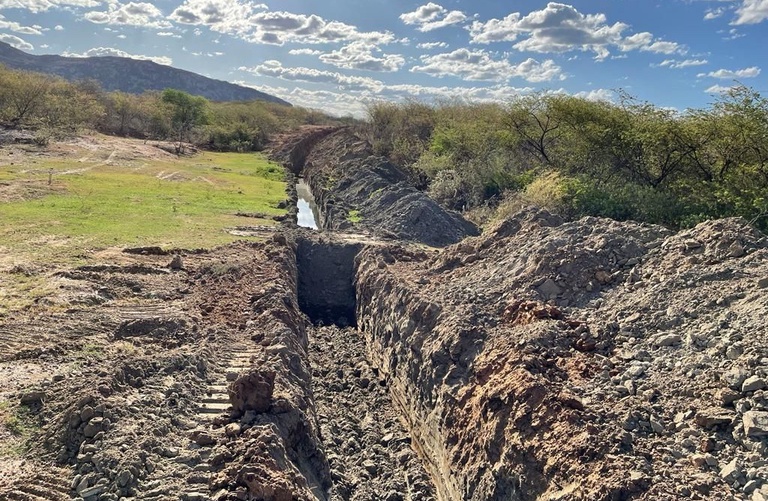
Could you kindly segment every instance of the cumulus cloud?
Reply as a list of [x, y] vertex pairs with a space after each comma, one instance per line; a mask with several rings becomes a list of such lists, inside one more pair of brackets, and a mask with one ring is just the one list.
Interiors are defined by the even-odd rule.
[[380, 81], [367, 77], [350, 76], [335, 72], [313, 69], [315, 68], [297, 67], [284, 67], [279, 61], [273, 60], [269, 60], [253, 68], [242, 67], [238, 68], [243, 71], [247, 71], [257, 75], [277, 78], [285, 80], [327, 84], [334, 85], [344, 89], [361, 90], [380, 90], [384, 84]]
[[522, 39], [513, 45], [517, 50], [545, 53], [561, 53], [576, 50], [590, 51], [595, 53], [598, 60], [602, 60], [610, 55], [609, 47], [615, 47], [622, 51], [639, 50], [669, 54], [684, 50], [679, 44], [655, 39], [651, 33], [644, 32], [625, 37], [623, 34], [630, 26], [620, 22], [608, 24], [605, 14], [583, 14], [574, 7], [563, 3], [550, 2], [544, 9], [531, 12], [524, 16], [518, 12], [512, 13], [502, 19], [492, 19], [486, 22], [474, 21], [469, 28], [472, 43], [485, 44], [496, 42], [512, 42]]
[[64, 52], [62, 55], [66, 57], [75, 57], [79, 58], [90, 57], [98, 57], [111, 56], [128, 58], [140, 60], [146, 60], [165, 65], [172, 65], [172, 58], [165, 56], [151, 56], [131, 54], [116, 48], [106, 47], [97, 47], [88, 50], [82, 53], [78, 53]]
[[341, 68], [382, 72], [391, 72], [398, 71], [406, 61], [401, 55], [393, 54], [378, 54], [382, 51], [376, 45], [363, 41], [357, 41], [349, 44], [338, 50], [323, 54], [319, 57], [322, 62]]
[[297, 14], [281, 11], [265, 11], [266, 5], [239, 0], [185, 0], [183, 4], [174, 10], [170, 17], [174, 21], [184, 24], [205, 25], [214, 31], [229, 34], [254, 43], [281, 45], [287, 42], [310, 44], [362, 41], [378, 44], [391, 43], [396, 39], [391, 32], [361, 32], [355, 27], [338, 21], [328, 21], [316, 15]]
[[728, 79], [751, 78], [757, 77], [761, 72], [761, 68], [754, 66], [738, 70], [731, 70], [721, 69], [708, 73], [701, 73], [696, 76], [701, 77], [709, 77], [721, 79]]
[[289, 54], [294, 55], [310, 55], [314, 56], [318, 55], [323, 54], [323, 52], [319, 50], [307, 48], [303, 48], [299, 49], [293, 49], [289, 50]]
[[673, 69], [679, 69], [689, 67], [699, 66], [708, 64], [708, 60], [704, 59], [690, 59], [680, 60], [668, 59], [661, 62], [659, 66], [663, 67], [667, 67]]
[[712, 20], [721, 17], [726, 13], [727, 9], [724, 7], [713, 8], [707, 9], [705, 13], [704, 20]]
[[42, 33], [39, 26], [24, 26], [14, 21], [10, 21], [5, 18], [1, 13], [0, 15], [0, 29], [3, 29], [26, 35], [42, 35]]
[[440, 48], [446, 48], [450, 45], [445, 42], [424, 42], [426, 43], [421, 43], [417, 44], [416, 48], [431, 50], [429, 49]]
[[726, 93], [733, 89], [735, 87], [731, 86], [722, 86], [718, 84], [716, 84], [706, 89], [705, 92], [709, 94], [721, 94]]
[[458, 10], [450, 11], [438, 4], [432, 2], [421, 6], [414, 11], [402, 14], [398, 17], [407, 25], [416, 25], [418, 31], [427, 32], [464, 22], [467, 18], [466, 14]]
[[747, 24], [756, 24], [768, 19], [768, 0], [743, 0], [736, 11], [737, 17], [732, 24], [738, 25]]
[[582, 98], [591, 101], [598, 101], [613, 102], [616, 95], [615, 91], [607, 89], [595, 89], [588, 91], [583, 91], [575, 93], [574, 96]]
[[53, 8], [66, 7], [95, 7], [101, 5], [102, 2], [97, 0], [0, 0], [0, 9], [19, 9], [28, 10], [34, 13], [38, 13], [47, 11]]
[[17, 49], [21, 50], [30, 51], [35, 49], [33, 45], [18, 37], [17, 36], [5, 33], [0, 33], [0, 41], [4, 42], [8, 44]]
[[512, 64], [508, 59], [495, 59], [486, 51], [462, 48], [449, 53], [421, 56], [422, 65], [413, 67], [410, 71], [425, 73], [438, 77], [452, 76], [475, 81], [505, 81], [512, 78], [519, 77], [531, 82], [541, 82], [565, 78], [560, 68], [551, 59], [542, 63], [530, 58], [518, 64]]
[[117, 25], [125, 25], [156, 28], [169, 28], [172, 24], [165, 20], [163, 13], [151, 3], [139, 2], [130, 2], [126, 4], [112, 3], [107, 11], [92, 11], [85, 14], [84, 18], [94, 23], [100, 24]]

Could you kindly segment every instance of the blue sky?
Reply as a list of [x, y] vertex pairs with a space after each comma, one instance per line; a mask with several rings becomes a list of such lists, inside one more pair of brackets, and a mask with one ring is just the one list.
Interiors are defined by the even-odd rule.
[[762, 67], [768, 42], [768, 0], [573, 0], [569, 2], [466, 0], [432, 2], [397, 0], [342, 0], [321, 2], [314, 0], [164, 0], [150, 3], [115, 0], [0, 0], [0, 39], [30, 53], [77, 56], [116, 55], [150, 59], [213, 77], [252, 86], [300, 105], [321, 109], [339, 115], [363, 116], [366, 103], [377, 100], [432, 99], [463, 99], [479, 101], [503, 101], [515, 95], [540, 90], [573, 94], [596, 99], [612, 99], [614, 89], [622, 89], [639, 98], [661, 106], [681, 109], [708, 106], [718, 93], [739, 82], [768, 96], [768, 75]]

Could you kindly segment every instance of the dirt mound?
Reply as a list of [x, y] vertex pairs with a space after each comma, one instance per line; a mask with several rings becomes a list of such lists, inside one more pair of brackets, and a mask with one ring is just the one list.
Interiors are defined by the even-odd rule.
[[321, 213], [320, 226], [325, 229], [358, 231], [368, 230], [378, 237], [420, 242], [432, 246], [445, 246], [459, 241], [469, 235], [478, 235], [477, 228], [458, 214], [444, 209], [422, 192], [416, 189], [408, 173], [399, 167], [374, 154], [369, 144], [355, 135], [351, 128], [326, 129], [310, 132], [286, 142], [273, 153], [273, 158], [283, 162], [293, 173], [304, 176], [311, 188]]
[[768, 487], [768, 449], [765, 442], [768, 335], [763, 319], [768, 312], [768, 243], [763, 235], [739, 220], [712, 221], [676, 235], [660, 227], [590, 218], [568, 224], [544, 211], [530, 210], [504, 221], [482, 237], [466, 240], [431, 258], [399, 260], [396, 253], [371, 248], [362, 255], [358, 275], [358, 323], [366, 336], [369, 356], [385, 372], [426, 456], [435, 458], [430, 471], [444, 499], [724, 499], [730, 496], [758, 499]]

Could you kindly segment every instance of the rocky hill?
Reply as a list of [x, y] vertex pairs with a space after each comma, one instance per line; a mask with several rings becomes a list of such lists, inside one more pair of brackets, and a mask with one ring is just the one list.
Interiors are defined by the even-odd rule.
[[92, 79], [98, 81], [106, 91], [120, 91], [137, 94], [150, 90], [162, 90], [166, 88], [174, 88], [215, 101], [239, 101], [262, 100], [287, 105], [291, 104], [272, 95], [249, 88], [210, 78], [188, 71], [147, 61], [112, 56], [79, 58], [54, 55], [32, 55], [16, 49], [5, 43], [0, 42], [0, 63], [10, 68], [56, 75], [69, 80]]

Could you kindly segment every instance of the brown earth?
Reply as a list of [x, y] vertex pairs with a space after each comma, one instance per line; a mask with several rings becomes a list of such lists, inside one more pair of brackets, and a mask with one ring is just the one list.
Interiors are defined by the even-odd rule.
[[181, 259], [146, 248], [143, 253], [103, 252], [76, 269], [25, 270], [45, 274], [57, 290], [28, 308], [0, 317], [0, 499], [169, 500], [474, 500], [764, 499], [768, 498], [768, 238], [739, 219], [714, 220], [677, 234], [659, 227], [591, 218], [570, 222], [532, 208], [441, 251], [399, 242], [287, 229], [260, 243], [239, 243], [206, 252], [179, 252]]

